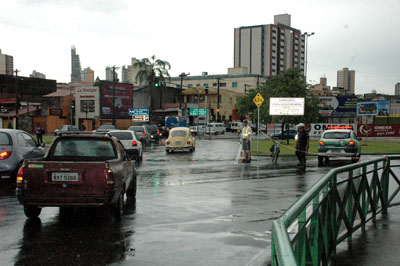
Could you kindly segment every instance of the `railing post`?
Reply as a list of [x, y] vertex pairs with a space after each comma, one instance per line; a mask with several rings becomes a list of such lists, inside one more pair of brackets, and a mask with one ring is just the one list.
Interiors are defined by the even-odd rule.
[[341, 199], [337, 199], [338, 193], [333, 193], [338, 190], [337, 189], [337, 173], [335, 173], [332, 177], [330, 181], [330, 187], [329, 192], [330, 194], [328, 208], [330, 218], [329, 227], [330, 232], [328, 232], [329, 238], [329, 246], [330, 256], [332, 256], [336, 255], [336, 244], [337, 232], [336, 228], [337, 218], [337, 207], [336, 209], [337, 201]]
[[306, 265], [306, 254], [307, 234], [307, 230], [305, 226], [306, 224], [306, 209], [304, 209], [301, 213], [298, 218], [298, 237], [296, 241], [295, 248], [296, 260], [298, 264], [299, 265], [304, 266], [302, 265]]
[[382, 192], [384, 201], [382, 203], [382, 214], [385, 215], [387, 214], [387, 210], [389, 205], [389, 176], [390, 166], [390, 162], [389, 158], [386, 157], [386, 159], [384, 163], [384, 169], [382, 173], [381, 184], [382, 188]]
[[359, 217], [361, 218], [363, 222], [362, 227], [362, 231], [366, 232], [364, 231], [366, 230], [365, 228], [366, 220], [368, 212], [368, 205], [366, 199], [366, 189], [368, 185], [368, 181], [366, 172], [367, 172], [366, 166], [363, 166], [362, 171], [361, 185], [360, 189], [362, 189], [362, 213], [363, 217]]
[[271, 266], [277, 266], [276, 261], [277, 258], [276, 253], [275, 245], [274, 241], [275, 233], [274, 229], [272, 226], [271, 242]]
[[[310, 237], [309, 235], [310, 243], [310, 249], [312, 265], [316, 265], [315, 266], [319, 265], [320, 257], [320, 250], [321, 250], [319, 241], [320, 231], [319, 223], [320, 211], [319, 202], [320, 204], [319, 198], [320, 194], [319, 194], [314, 198], [313, 203], [313, 215], [311, 219], [310, 230]], [[309, 265], [309, 262], [307, 262], [307, 265]]]
[[371, 221], [376, 222], [376, 212], [378, 204], [379, 198], [377, 200], [377, 183], [379, 178], [378, 177], [378, 172], [377, 168], [378, 168], [377, 162], [374, 163], [374, 168], [373, 175], [371, 183], [371, 192], [372, 200], [371, 204], [373, 205], [372, 212], [373, 217]]
[[348, 242], [352, 242], [353, 221], [353, 197], [353, 169], [350, 169], [348, 173], [347, 193], [347, 216], [348, 222], [351, 227], [350, 229], [351, 231], [348, 238]]

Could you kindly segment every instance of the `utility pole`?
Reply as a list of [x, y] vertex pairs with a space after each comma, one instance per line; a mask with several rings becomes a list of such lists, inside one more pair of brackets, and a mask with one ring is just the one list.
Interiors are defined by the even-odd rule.
[[115, 65], [111, 67], [113, 75], [113, 93], [112, 110], [112, 125], [116, 126], [115, 125], [115, 78], [116, 74], [115, 76], [115, 70], [118, 68]]
[[257, 74], [257, 87], [259, 87], [259, 81], [260, 75]]
[[186, 76], [190, 75], [190, 73], [186, 73], [182, 72], [179, 76], [181, 79], [181, 83], [179, 97], [179, 110], [182, 111], [182, 97], [183, 81], [184, 77], [188, 77]]
[[15, 101], [15, 108], [16, 112], [15, 125], [15, 129], [18, 129], [18, 125], [19, 109], [19, 103], [18, 86], [18, 73], [21, 71], [17, 69], [15, 69]]
[[220, 79], [218, 76], [217, 81], [217, 122], [220, 122], [220, 113], [219, 115], [220, 109], [219, 110], [220, 105]]
[[308, 38], [316, 33], [313, 32], [311, 33], [310, 34], [306, 32], [302, 35], [305, 37], [305, 67], [304, 72], [305, 80], [305, 84], [307, 87], [307, 66], [308, 60], [307, 62], [308, 58], [307, 60], [308, 54]]

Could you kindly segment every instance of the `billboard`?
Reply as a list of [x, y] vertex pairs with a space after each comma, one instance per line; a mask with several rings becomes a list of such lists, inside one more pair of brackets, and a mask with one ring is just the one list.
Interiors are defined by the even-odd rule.
[[382, 100], [378, 101], [378, 116], [389, 116], [390, 114], [390, 110], [391, 104], [389, 100]]
[[400, 125], [398, 124], [366, 124], [364, 125], [358, 125], [357, 128], [357, 136], [360, 137], [399, 137], [400, 135]]
[[304, 115], [305, 103], [305, 99], [303, 98], [270, 98], [269, 113], [271, 115], [289, 115], [300, 116]]
[[319, 114], [322, 116], [329, 116], [352, 117], [356, 116], [357, 108], [357, 97], [353, 96], [329, 96], [323, 97], [322, 95], [319, 99]]
[[[129, 109], [132, 108], [133, 100], [133, 85], [129, 84], [115, 83], [115, 118], [132, 118], [129, 114]], [[100, 84], [100, 114], [102, 118], [112, 118], [113, 98], [113, 82], [103, 82], [103, 80]]]
[[360, 116], [373, 116], [378, 114], [378, 102], [374, 101], [376, 102], [361, 102], [357, 103], [357, 115]]

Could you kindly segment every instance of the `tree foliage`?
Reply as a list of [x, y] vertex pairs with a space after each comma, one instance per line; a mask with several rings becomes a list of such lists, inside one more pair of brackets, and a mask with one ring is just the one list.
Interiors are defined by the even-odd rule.
[[140, 69], [139, 70], [135, 78], [136, 81], [142, 84], [148, 84], [151, 90], [156, 90], [155, 85], [157, 79], [160, 87], [157, 89], [160, 96], [160, 109], [162, 104], [162, 92], [166, 87], [166, 79], [170, 78], [169, 71], [171, 67], [169, 62], [163, 60], [157, 59], [154, 54], [151, 58], [144, 58], [134, 64], [133, 63], [133, 67]]
[[[260, 107], [260, 122], [265, 123], [277, 122], [278, 123], [297, 123], [301, 122], [305, 123], [309, 123], [313, 122], [317, 119], [319, 110], [318, 105], [318, 99], [314, 97], [306, 97], [306, 85], [301, 70], [297, 68], [291, 68], [278, 74], [270, 79], [262, 86], [254, 89], [250, 89], [246, 95], [247, 96], [240, 97], [237, 102], [239, 115], [250, 115], [253, 121], [257, 121], [257, 106], [254, 104], [253, 99], [259, 91], [264, 99], [264, 103]], [[305, 97], [305, 111], [304, 116], [269, 116], [269, 99], [272, 97]]]

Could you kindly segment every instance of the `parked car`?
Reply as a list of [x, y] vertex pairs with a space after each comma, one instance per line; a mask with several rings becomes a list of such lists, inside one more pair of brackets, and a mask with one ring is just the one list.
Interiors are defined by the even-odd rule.
[[113, 125], [112, 125], [106, 124], [108, 125], [102, 125], [93, 132], [100, 133], [106, 133], [110, 131], [110, 130], [114, 130], [117, 128]]
[[198, 126], [191, 126], [189, 127], [191, 134], [192, 132], [192, 135], [196, 136], [198, 132]]
[[357, 137], [353, 130], [347, 129], [342, 129], [338, 128], [336, 129], [329, 129], [324, 132], [321, 137], [319, 141], [318, 150], [318, 165], [322, 166], [323, 164], [328, 162], [330, 157], [338, 158], [343, 157], [351, 158], [352, 164], [358, 161], [360, 157], [361, 153], [361, 146]]
[[297, 131], [295, 130], [289, 130], [289, 133], [288, 130], [284, 130], [282, 135], [282, 132], [276, 133], [271, 136], [273, 140], [274, 139], [295, 139], [296, 133], [297, 135]]
[[146, 127], [142, 126], [131, 126], [127, 129], [135, 132], [135, 134], [136, 138], [145, 146], [149, 143], [151, 142], [151, 135], [149, 131], [148, 131]]
[[26, 216], [32, 218], [39, 216], [43, 207], [60, 207], [60, 211], [73, 207], [102, 207], [108, 209], [113, 216], [119, 217], [122, 213], [125, 193], [132, 198], [136, 198], [136, 174], [134, 165], [127, 155], [123, 146], [116, 138], [102, 135], [67, 135], [56, 138], [53, 142], [44, 158], [40, 160], [29, 160], [24, 162], [17, 175], [17, 187], [16, 192], [19, 202], [23, 205]]
[[134, 160], [138, 162], [142, 161], [143, 155], [142, 143], [139, 141], [137, 139], [134, 132], [130, 130], [112, 130], [107, 133], [107, 134], [116, 138], [121, 141], [127, 153], [131, 160]]
[[54, 131], [54, 135], [57, 136], [61, 135], [59, 134], [68, 133], [73, 133], [79, 131], [79, 128], [77, 126], [71, 125], [63, 125], [61, 126]]
[[195, 151], [196, 140], [192, 135], [189, 128], [185, 127], [176, 127], [172, 129], [171, 128], [169, 135], [169, 136], [165, 143], [166, 147], [166, 151], [167, 153], [177, 151], [187, 151], [191, 152]]
[[145, 125], [146, 129], [149, 131], [151, 136], [151, 140], [159, 141], [161, 139], [162, 135], [159, 130], [157, 126], [155, 125]]
[[213, 123], [209, 123], [206, 127], [206, 133], [209, 134], [216, 134], [214, 135], [220, 134], [224, 134], [226, 130], [223, 123], [211, 122]]
[[240, 129], [243, 129], [243, 123], [241, 122], [232, 122], [231, 124], [231, 128], [230, 126], [232, 132], [237, 132], [237, 128], [240, 127]]
[[44, 156], [45, 152], [44, 148], [39, 145], [31, 135], [26, 132], [21, 130], [7, 129], [0, 129], [0, 180], [5, 179], [10, 179], [13, 181], [15, 180], [17, 173], [22, 164], [24, 159], [40, 158]]

